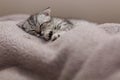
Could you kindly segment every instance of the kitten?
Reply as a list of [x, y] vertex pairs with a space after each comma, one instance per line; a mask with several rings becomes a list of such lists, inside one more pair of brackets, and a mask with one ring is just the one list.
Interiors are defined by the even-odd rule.
[[39, 13], [31, 15], [26, 21], [21, 22], [18, 24], [17, 25], [25, 31], [30, 34], [34, 35], [43, 39], [47, 41], [51, 40], [52, 41], [56, 40], [57, 38], [61, 36], [61, 35], [67, 31], [68, 31], [73, 28], [73, 24], [68, 20], [59, 18], [51, 17], [50, 12], [51, 14], [51, 10], [52, 9], [48, 8], [43, 11]]

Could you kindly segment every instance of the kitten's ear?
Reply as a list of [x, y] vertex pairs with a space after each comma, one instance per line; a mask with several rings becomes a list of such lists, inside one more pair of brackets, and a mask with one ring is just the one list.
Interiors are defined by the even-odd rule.
[[24, 22], [23, 21], [16, 24], [16, 25], [21, 28], [23, 27]]
[[51, 8], [49, 7], [42, 12], [42, 13], [47, 16], [50, 16], [51, 14]]

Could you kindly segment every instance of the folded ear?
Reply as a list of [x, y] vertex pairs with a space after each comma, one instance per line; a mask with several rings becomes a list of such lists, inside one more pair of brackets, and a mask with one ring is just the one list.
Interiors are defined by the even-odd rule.
[[22, 23], [20, 22], [17, 24], [15, 24], [19, 27], [22, 27]]
[[50, 16], [51, 14], [51, 8], [49, 7], [45, 9], [45, 11], [44, 9], [42, 13], [47, 16]]
[[21, 28], [23, 28], [23, 23], [24, 25], [25, 21], [21, 21], [23, 22], [20, 22], [17, 24], [16, 25]]

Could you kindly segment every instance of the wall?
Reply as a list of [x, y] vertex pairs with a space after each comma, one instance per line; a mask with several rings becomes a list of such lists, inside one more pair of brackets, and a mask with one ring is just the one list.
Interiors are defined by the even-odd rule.
[[69, 18], [75, 18], [86, 19], [90, 21], [94, 21], [102, 23], [105, 22], [120, 22], [120, 0], [0, 0], [0, 16], [11, 14], [20, 13], [31, 13], [29, 14], [37, 12], [46, 8], [49, 6], [52, 8], [52, 15], [57, 16]]

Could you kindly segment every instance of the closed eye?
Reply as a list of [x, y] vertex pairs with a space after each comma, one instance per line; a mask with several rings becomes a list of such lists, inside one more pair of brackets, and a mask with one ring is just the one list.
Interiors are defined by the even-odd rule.
[[51, 20], [48, 21], [41, 24], [39, 24], [40, 29], [45, 27], [42, 26], [51, 22]]
[[27, 32], [37, 32], [34, 30], [30, 30]]
[[34, 30], [29, 30], [32, 31], [36, 31]]

